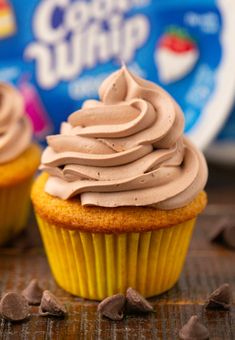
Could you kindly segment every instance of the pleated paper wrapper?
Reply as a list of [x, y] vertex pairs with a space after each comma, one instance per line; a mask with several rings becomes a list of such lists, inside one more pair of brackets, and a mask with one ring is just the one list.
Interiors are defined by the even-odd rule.
[[82, 232], [78, 230], [64, 228], [49, 223], [44, 219], [37, 215], [37, 219], [51, 269], [57, 283], [63, 288], [74, 295], [90, 299], [101, 300], [106, 297], [118, 293], [124, 293], [128, 287], [132, 287], [146, 297], [157, 295], [169, 289], [177, 282], [183, 266], [187, 252], [195, 222], [195, 219], [173, 226], [156, 230], [156, 231], [113, 234]]

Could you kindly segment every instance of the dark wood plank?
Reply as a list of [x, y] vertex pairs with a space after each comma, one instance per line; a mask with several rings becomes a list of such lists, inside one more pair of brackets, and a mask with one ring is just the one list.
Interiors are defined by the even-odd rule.
[[214, 217], [206, 214], [200, 219], [194, 234], [192, 243], [181, 278], [175, 287], [168, 292], [150, 300], [155, 305], [156, 313], [143, 317], [130, 317], [120, 322], [112, 322], [100, 318], [96, 312], [97, 303], [83, 300], [66, 293], [56, 285], [51, 275], [44, 252], [41, 248], [5, 248], [0, 251], [0, 292], [11, 290], [21, 291], [29, 280], [34, 277], [38, 278], [42, 286], [51, 290], [67, 305], [69, 315], [67, 319], [61, 320], [39, 317], [37, 313], [37, 307], [32, 307], [32, 316], [28, 322], [14, 325], [2, 320], [0, 326], [0, 333], [3, 339], [71, 339], [79, 336], [79, 339], [177, 339], [177, 332], [192, 314], [198, 314], [209, 329], [212, 339], [235, 339], [235, 304], [229, 312], [206, 312], [203, 308], [203, 304], [208, 294], [222, 283], [229, 282], [235, 291], [235, 252], [218, 245], [209, 243], [206, 238], [207, 229], [213, 224]]

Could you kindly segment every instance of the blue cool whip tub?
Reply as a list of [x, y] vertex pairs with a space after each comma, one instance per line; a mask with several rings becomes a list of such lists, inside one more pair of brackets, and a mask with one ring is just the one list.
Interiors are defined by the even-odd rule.
[[[0, 0], [0, 80], [11, 82], [18, 87], [25, 99], [26, 110], [33, 122], [36, 136], [42, 141], [46, 134], [58, 131], [61, 121], [66, 120], [67, 115], [78, 108], [86, 98], [96, 97], [99, 85], [108, 74], [119, 67], [121, 62], [126, 63], [131, 70], [146, 78], [158, 83], [171, 93], [181, 105], [186, 119], [186, 132], [200, 148], [205, 148], [220, 130], [232, 106], [235, 91], [234, 48], [235, 24], [234, 16], [235, 4], [234, 0], [190, 0], [186, 1], [168, 0], [92, 0], [88, 1], [82, 0]], [[235, 138], [234, 131], [232, 131], [232, 143]]]

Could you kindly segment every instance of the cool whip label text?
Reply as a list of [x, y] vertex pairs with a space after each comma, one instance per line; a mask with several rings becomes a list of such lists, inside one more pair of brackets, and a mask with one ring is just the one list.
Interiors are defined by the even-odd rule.
[[146, 16], [141, 14], [137, 14], [127, 17], [128, 11], [134, 6], [135, 0], [104, 0], [78, 1], [72, 2], [69, 0], [42, 0], [37, 8], [33, 20], [33, 29], [35, 40], [26, 47], [25, 54], [25, 58], [29, 60], [34, 60], [36, 64], [36, 76], [38, 84], [43, 88], [48, 89], [55, 87], [61, 81], [69, 81], [79, 76], [84, 69], [90, 69], [94, 67], [98, 64], [103, 64], [115, 58], [119, 58], [126, 63], [130, 62], [133, 58], [137, 49], [141, 47], [146, 41], [149, 35], [149, 22]]

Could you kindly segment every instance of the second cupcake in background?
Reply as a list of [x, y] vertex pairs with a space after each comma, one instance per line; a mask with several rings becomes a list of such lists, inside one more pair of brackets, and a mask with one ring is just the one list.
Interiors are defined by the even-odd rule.
[[34, 174], [38, 167], [40, 160], [40, 149], [36, 144], [32, 143], [32, 128], [28, 117], [25, 115], [23, 99], [18, 91], [13, 87], [4, 83], [0, 83], [0, 245], [4, 244], [21, 231], [25, 227], [28, 216], [30, 204], [30, 191]]
[[207, 167], [204, 157], [183, 134], [184, 124], [183, 114], [175, 101], [161, 87], [135, 76], [124, 66], [105, 80], [99, 89], [100, 101], [90, 100], [85, 102], [82, 109], [70, 115], [67, 122], [61, 125], [61, 134], [47, 137], [48, 145], [43, 154], [41, 169], [45, 171], [37, 180], [33, 187], [32, 198], [46, 251], [53, 274], [59, 285], [71, 293], [82, 297], [100, 300], [107, 296], [117, 293], [123, 293], [131, 286], [147, 297], [162, 293], [172, 287], [178, 279], [185, 259], [196, 217], [204, 209], [207, 199], [203, 190], [207, 179]]

